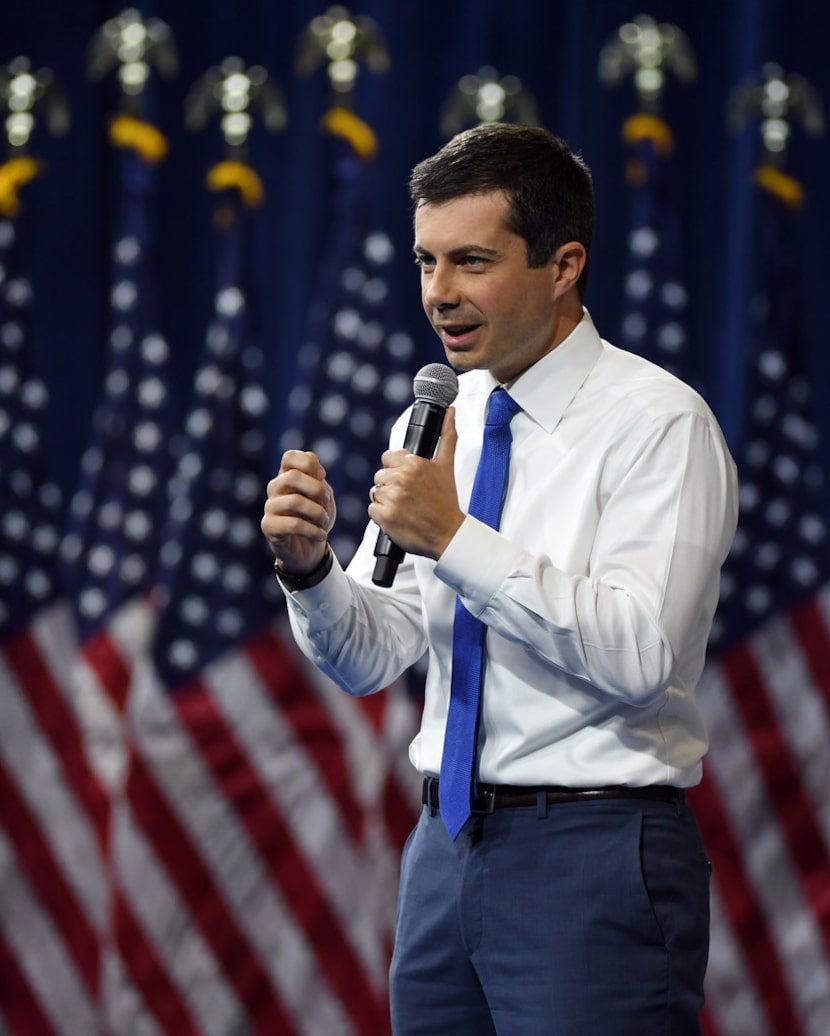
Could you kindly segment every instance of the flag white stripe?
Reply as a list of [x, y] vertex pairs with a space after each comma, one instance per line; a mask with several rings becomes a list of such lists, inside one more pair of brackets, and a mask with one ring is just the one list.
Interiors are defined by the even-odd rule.
[[810, 799], [817, 823], [823, 834], [826, 850], [830, 853], [830, 752], [826, 749], [830, 742], [830, 716], [813, 681], [793, 629], [785, 616], [775, 618], [751, 638], [751, 648], [764, 677], [770, 700], [775, 710], [778, 724], [786, 739], [805, 789]]
[[713, 881], [711, 888], [711, 936], [710, 953], [705, 985], [707, 1008], [717, 1021], [721, 1036], [773, 1036], [759, 1001], [753, 978], [748, 970], [740, 947], [735, 938], [717, 886]]
[[[74, 651], [61, 658], [59, 645], [46, 643], [43, 649], [49, 653], [53, 670], [57, 664], [66, 669], [66, 658], [72, 658], [70, 679], [74, 697], [73, 706], [82, 730], [89, 762], [102, 787], [111, 795], [117, 795], [123, 787], [127, 762], [127, 749], [123, 718], [114, 698], [114, 689], [102, 684], [100, 675], [83, 652]], [[135, 660], [146, 655], [155, 619], [153, 611], [144, 599], [133, 599], [120, 607], [107, 622], [106, 637], [128, 671]]]
[[128, 978], [122, 960], [114, 949], [106, 948], [104, 954], [104, 968], [102, 982], [102, 1010], [101, 1015], [104, 1031], [115, 1036], [165, 1036], [151, 1016], [143, 999]]
[[90, 766], [100, 784], [110, 796], [118, 794], [123, 786], [127, 756], [123, 721], [110, 696], [105, 691], [99, 681], [97, 674], [82, 655], [77, 655], [72, 665], [71, 679], [75, 690], [74, 706]]
[[156, 620], [156, 613], [144, 597], [134, 597], [119, 607], [107, 620], [107, 636], [127, 663], [138, 661], [146, 658], [150, 651]]
[[0, 929], [32, 991], [57, 1032], [70, 1036], [97, 1032], [96, 1019], [97, 1005], [91, 1000], [60, 935], [42, 909], [21, 869], [13, 848], [0, 825]]
[[58, 866], [77, 895], [92, 926], [100, 933], [106, 925], [106, 878], [96, 833], [87, 815], [66, 783], [61, 759], [55, 754], [52, 746], [43, 736], [24, 689], [20, 687], [0, 652], [0, 685], [3, 689], [3, 735], [0, 739], [0, 755], [29, 811], [37, 821], [40, 832], [54, 855]]

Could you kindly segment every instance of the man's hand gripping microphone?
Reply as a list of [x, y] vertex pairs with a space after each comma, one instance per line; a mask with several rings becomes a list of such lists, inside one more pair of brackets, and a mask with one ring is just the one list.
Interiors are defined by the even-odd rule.
[[[420, 457], [432, 458], [438, 443], [445, 413], [456, 397], [458, 390], [458, 379], [453, 370], [444, 364], [434, 363], [423, 367], [414, 378], [413, 387], [415, 398], [407, 428], [403, 448]], [[384, 533], [380, 531], [374, 551], [376, 561], [372, 579], [377, 586], [391, 587], [399, 565], [406, 553]]]

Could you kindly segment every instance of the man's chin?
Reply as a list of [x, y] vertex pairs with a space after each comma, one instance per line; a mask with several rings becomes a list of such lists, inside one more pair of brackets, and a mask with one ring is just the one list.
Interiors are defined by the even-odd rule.
[[449, 364], [455, 369], [461, 372], [476, 369], [478, 366], [474, 352], [457, 349], [453, 349], [445, 345], [444, 349], [446, 358]]

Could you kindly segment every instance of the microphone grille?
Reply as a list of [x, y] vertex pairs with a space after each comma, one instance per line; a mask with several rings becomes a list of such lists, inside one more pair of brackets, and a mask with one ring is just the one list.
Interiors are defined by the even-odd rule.
[[455, 400], [458, 390], [458, 379], [454, 371], [448, 366], [438, 363], [433, 363], [425, 366], [419, 370], [414, 379], [413, 385], [414, 395], [416, 400], [434, 403], [446, 408]]

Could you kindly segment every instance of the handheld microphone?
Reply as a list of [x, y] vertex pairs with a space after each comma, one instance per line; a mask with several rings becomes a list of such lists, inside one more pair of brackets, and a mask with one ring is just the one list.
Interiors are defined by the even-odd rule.
[[[414, 378], [413, 387], [415, 399], [408, 424], [403, 448], [420, 457], [431, 458], [437, 446], [446, 409], [453, 403], [458, 391], [458, 379], [453, 370], [444, 364], [435, 363], [424, 366]], [[382, 587], [391, 587], [399, 565], [404, 558], [405, 552], [381, 531], [378, 536], [374, 552], [376, 561], [372, 579], [375, 584]]]

